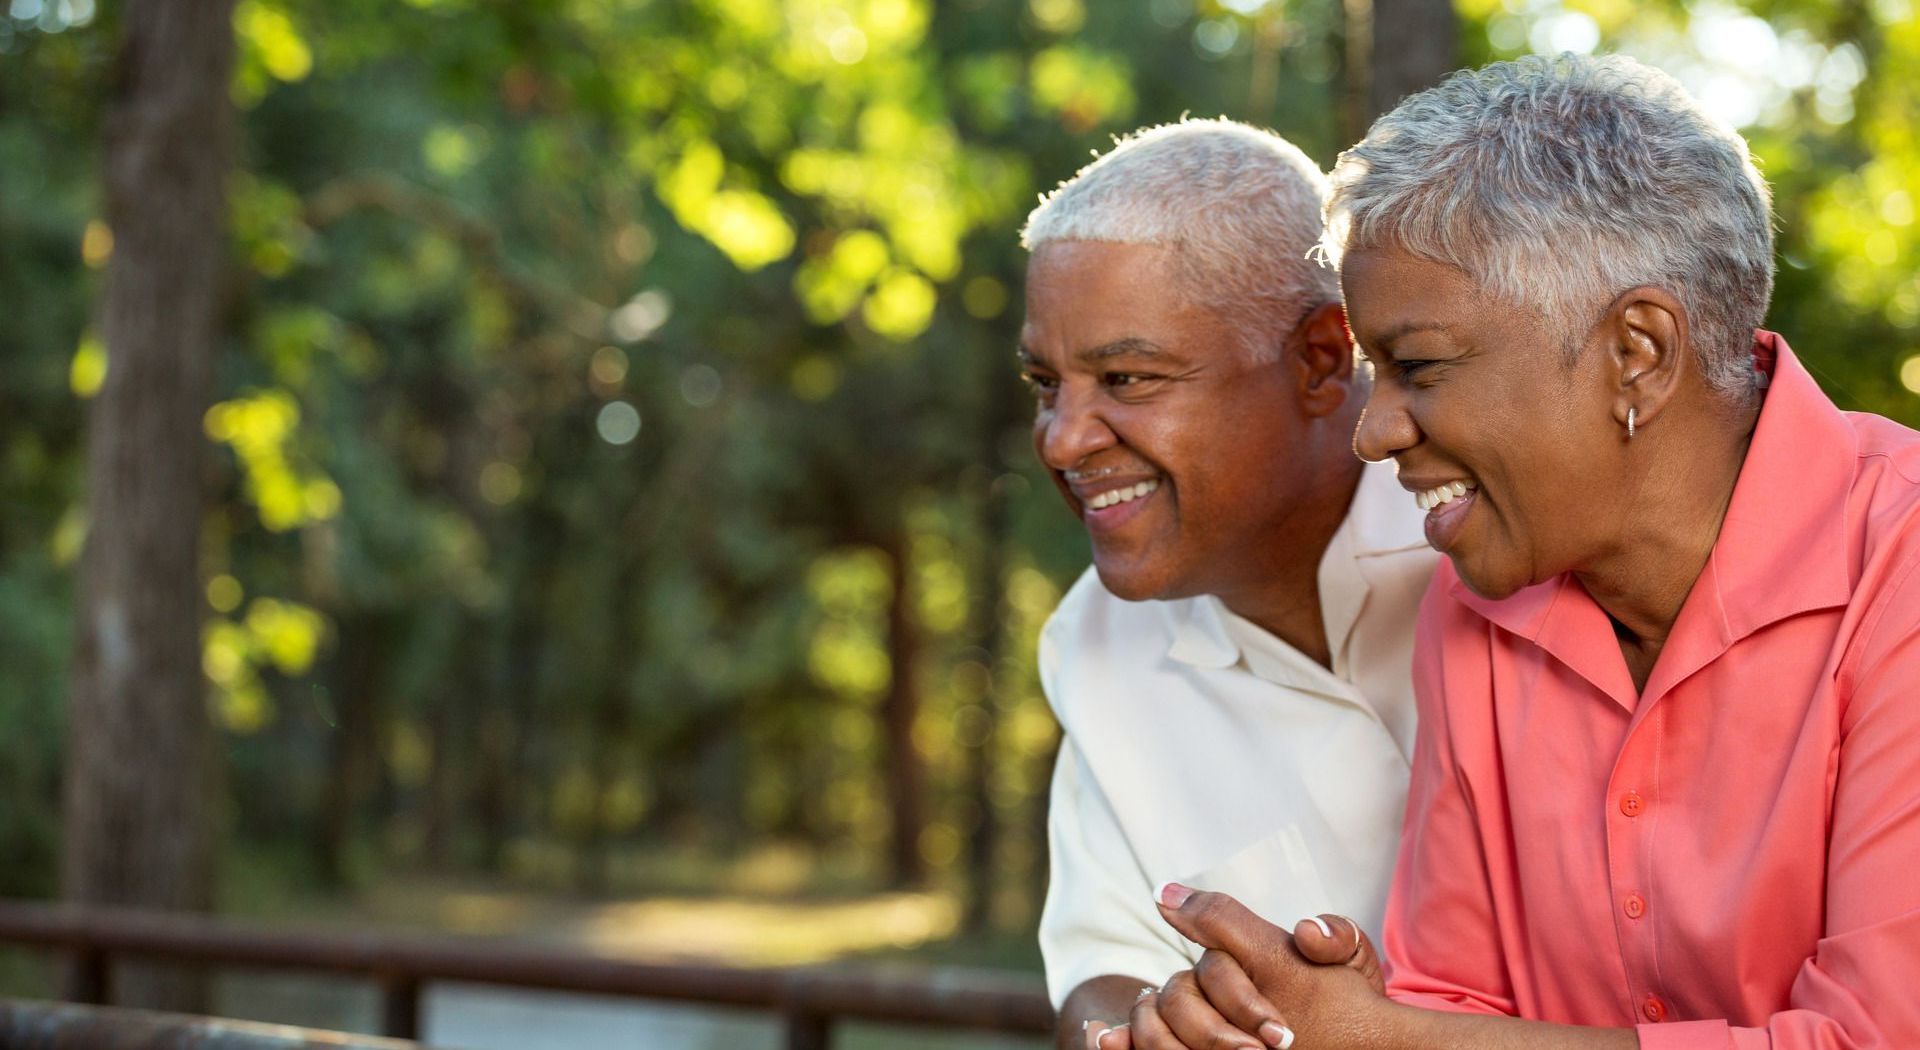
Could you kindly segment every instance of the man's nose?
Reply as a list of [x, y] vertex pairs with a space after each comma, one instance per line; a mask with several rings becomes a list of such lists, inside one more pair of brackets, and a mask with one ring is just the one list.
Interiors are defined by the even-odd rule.
[[1041, 459], [1051, 469], [1063, 472], [1081, 463], [1089, 456], [1118, 442], [1099, 405], [1097, 393], [1062, 383], [1052, 404], [1042, 409], [1036, 419], [1036, 447]]
[[1375, 382], [1369, 400], [1357, 424], [1353, 442], [1354, 451], [1360, 459], [1370, 462], [1380, 462], [1418, 443], [1420, 432], [1409, 411], [1404, 395], [1394, 389], [1390, 382]]

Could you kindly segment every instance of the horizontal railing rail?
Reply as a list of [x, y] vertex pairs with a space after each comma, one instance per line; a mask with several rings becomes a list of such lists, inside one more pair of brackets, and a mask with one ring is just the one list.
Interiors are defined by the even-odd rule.
[[638, 962], [492, 938], [371, 932], [297, 931], [182, 914], [0, 901], [0, 942], [63, 951], [72, 961], [65, 997], [76, 1002], [107, 1005], [111, 1000], [111, 963], [119, 958], [158, 960], [217, 969], [280, 969], [369, 978], [381, 987], [383, 1034], [404, 1039], [419, 1038], [422, 993], [431, 982], [456, 982], [773, 1011], [783, 1019], [787, 1050], [826, 1050], [840, 1020], [1042, 1035], [1052, 1030], [1053, 1012], [1037, 980], [987, 971], [840, 965], [764, 968]]
[[89, 1005], [0, 999], [0, 1050], [418, 1050], [417, 1042], [268, 1024]]

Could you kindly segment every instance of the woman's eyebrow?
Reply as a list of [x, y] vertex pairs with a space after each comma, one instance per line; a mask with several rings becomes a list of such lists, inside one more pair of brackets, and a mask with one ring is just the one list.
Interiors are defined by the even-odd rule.
[[1403, 322], [1368, 340], [1370, 344], [1385, 348], [1410, 335], [1423, 332], [1439, 332], [1451, 335], [1455, 330], [1453, 325], [1438, 321], [1425, 320]]

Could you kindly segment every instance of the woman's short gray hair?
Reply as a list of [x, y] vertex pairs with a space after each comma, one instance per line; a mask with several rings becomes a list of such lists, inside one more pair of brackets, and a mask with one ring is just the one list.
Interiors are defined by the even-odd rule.
[[1323, 255], [1336, 265], [1344, 251], [1391, 245], [1458, 268], [1493, 295], [1538, 309], [1555, 330], [1566, 333], [1568, 353], [1616, 295], [1639, 284], [1663, 287], [1683, 302], [1705, 378], [1715, 389], [1743, 398], [1753, 391], [1752, 332], [1764, 320], [1774, 280], [1769, 192], [1740, 136], [1701, 109], [1670, 76], [1623, 56], [1533, 56], [1454, 74], [1437, 86], [1410, 97], [1375, 123], [1362, 141], [1341, 155], [1331, 177]]
[[1055, 240], [1156, 244], [1177, 248], [1188, 296], [1225, 316], [1258, 358], [1272, 359], [1301, 319], [1313, 308], [1338, 299], [1337, 274], [1311, 255], [1320, 235], [1327, 180], [1316, 164], [1291, 143], [1272, 133], [1224, 119], [1188, 119], [1135, 132], [1040, 200], [1022, 232], [1022, 244], [1030, 250]]

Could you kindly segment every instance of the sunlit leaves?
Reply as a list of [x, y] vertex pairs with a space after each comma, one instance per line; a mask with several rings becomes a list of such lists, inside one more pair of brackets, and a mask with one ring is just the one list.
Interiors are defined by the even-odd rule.
[[1117, 57], [1074, 45], [1061, 45], [1041, 51], [1032, 61], [1031, 76], [1034, 104], [1043, 112], [1055, 114], [1070, 131], [1081, 132], [1120, 121], [1132, 112], [1135, 100], [1126, 66]]
[[856, 309], [871, 284], [888, 265], [890, 254], [885, 240], [870, 230], [853, 230], [835, 239], [830, 249], [802, 264], [795, 278], [796, 292], [811, 318], [820, 323], [829, 323], [844, 318]]
[[745, 188], [722, 188], [726, 166], [724, 157], [713, 143], [703, 141], [690, 144], [680, 159], [659, 181], [659, 195], [683, 225], [707, 238], [744, 271], [755, 271], [792, 253], [796, 233], [779, 208], [762, 195]]
[[234, 10], [234, 26], [239, 49], [235, 72], [234, 95], [241, 105], [258, 103], [274, 82], [290, 82], [305, 79], [313, 69], [313, 52], [282, 6], [269, 0], [240, 0]]
[[863, 321], [876, 333], [898, 341], [905, 341], [925, 330], [931, 321], [937, 295], [932, 284], [918, 274], [907, 270], [896, 270], [879, 280], [862, 308]]
[[299, 408], [292, 396], [281, 390], [271, 390], [215, 404], [206, 414], [205, 428], [209, 437], [231, 447], [241, 467], [247, 498], [257, 507], [262, 525], [271, 531], [285, 531], [332, 517], [341, 507], [341, 492], [334, 482], [314, 468], [299, 462], [290, 447], [300, 417]]
[[818, 558], [807, 572], [808, 589], [822, 615], [808, 649], [808, 667], [814, 680], [829, 690], [847, 697], [872, 698], [886, 688], [891, 676], [885, 640], [885, 610], [891, 586], [891, 573], [884, 554], [870, 549], [853, 549]]
[[209, 620], [203, 631], [202, 666], [215, 691], [216, 713], [227, 730], [243, 734], [258, 731], [271, 720], [272, 711], [261, 673], [269, 669], [289, 678], [307, 673], [327, 632], [324, 619], [312, 608], [295, 602], [260, 597], [248, 604], [245, 615], [237, 618], [221, 616]]
[[105, 345], [90, 329], [82, 337], [73, 355], [69, 370], [69, 387], [76, 396], [83, 399], [91, 398], [97, 393], [105, 381], [108, 365], [108, 360]]
[[476, 125], [462, 125], [439, 124], [431, 128], [422, 142], [422, 157], [428, 169], [443, 178], [451, 179], [466, 174], [482, 156], [487, 146], [487, 131]]

